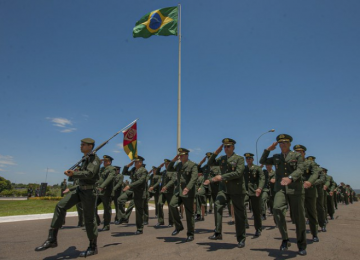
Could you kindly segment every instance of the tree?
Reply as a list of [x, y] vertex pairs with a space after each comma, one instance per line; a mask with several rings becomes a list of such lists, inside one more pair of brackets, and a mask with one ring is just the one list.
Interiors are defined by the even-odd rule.
[[0, 192], [2, 192], [4, 190], [11, 190], [12, 188], [11, 182], [0, 176]]

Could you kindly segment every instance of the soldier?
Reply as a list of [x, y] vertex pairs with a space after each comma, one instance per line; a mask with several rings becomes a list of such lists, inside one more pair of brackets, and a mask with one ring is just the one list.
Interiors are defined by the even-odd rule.
[[124, 177], [120, 172], [121, 167], [117, 166], [114, 166], [116, 170], [115, 172], [115, 176], [113, 180], [112, 198], [114, 202], [116, 214], [115, 215], [115, 222], [119, 221], [118, 220], [117, 218], [118, 212], [118, 199], [120, 196], [122, 192], [123, 186], [123, 181]]
[[[322, 232], [326, 232], [326, 224], [325, 217], [326, 219], [324, 204], [324, 193], [323, 186], [325, 183], [326, 179], [325, 175], [324, 175], [321, 167], [317, 164], [316, 164], [318, 168], [318, 178], [314, 183], [315, 188], [316, 186], [317, 192], [317, 197], [316, 204], [318, 223]], [[307, 157], [308, 160], [311, 160], [316, 163], [315, 161], [316, 157], [312, 156]]]
[[95, 222], [95, 194], [94, 196], [95, 183], [99, 177], [100, 160], [96, 154], [92, 154], [91, 152], [96, 142], [90, 138], [86, 138], [81, 141], [81, 152], [86, 156], [84, 162], [82, 163], [79, 171], [68, 170], [63, 173], [69, 177], [75, 179], [79, 179], [79, 185], [75, 191], [70, 193], [60, 200], [55, 209], [48, 238], [43, 244], [35, 249], [35, 251], [41, 251], [50, 248], [57, 247], [57, 236], [59, 228], [61, 227], [65, 216], [65, 212], [72, 207], [81, 201], [84, 212], [85, 225], [87, 234], [90, 241], [90, 245], [86, 251], [82, 252], [79, 256], [84, 257], [97, 254], [97, 241], [98, 231]]
[[[167, 202], [168, 208], [168, 213], [169, 223], [168, 227], [173, 227], [174, 220], [173, 219], [169, 205], [174, 192], [174, 185], [170, 186], [168, 186], [166, 190], [162, 191], [161, 192], [159, 198], [159, 204], [158, 223], [154, 227], [158, 227], [165, 224], [164, 221], [164, 216], [163, 207], [165, 203], [166, 202]], [[161, 179], [161, 187], [165, 186], [169, 183], [176, 173], [177, 172], [172, 172], [166, 170], [170, 162], [170, 160], [168, 159], [164, 159], [164, 164], [162, 164], [160, 168], [165, 165], [165, 169], [161, 174], [162, 178]]]
[[[275, 165], [276, 170], [275, 177], [275, 194], [273, 211], [275, 219], [283, 240], [279, 250], [287, 250], [291, 244], [289, 242], [285, 217], [287, 208], [287, 202], [289, 202], [293, 215], [296, 226], [297, 244], [299, 249], [298, 254], [302, 256], [306, 255], [306, 229], [304, 203], [304, 189], [302, 180], [303, 166], [303, 159], [300, 154], [290, 150], [292, 138], [290, 135], [285, 134], [281, 134], [276, 137], [277, 142], [275, 142], [264, 151], [260, 161], [261, 164], [268, 164]], [[281, 154], [274, 154], [273, 157], [268, 158], [270, 151], [272, 151], [276, 148], [277, 144], [280, 144]]]
[[305, 156], [307, 148], [304, 146], [299, 144], [292, 147], [296, 152], [300, 153], [302, 157], [305, 161], [303, 166], [304, 170], [302, 176], [304, 184], [303, 184], [305, 191], [305, 195], [304, 206], [306, 210], [309, 221], [310, 230], [313, 237], [313, 242], [319, 242], [318, 233], [318, 222], [316, 206], [317, 190], [314, 184], [318, 177], [319, 168], [313, 160], [309, 157], [309, 159], [305, 160]]
[[263, 171], [265, 179], [264, 186], [262, 190], [261, 197], [261, 210], [262, 220], [266, 220], [266, 212], [269, 199], [269, 192], [270, 194], [269, 185], [269, 173], [266, 169], [264, 170]]
[[33, 193], [33, 189], [32, 186], [29, 186], [27, 191], [27, 195], [29, 199], [31, 197]]
[[[195, 197], [195, 185], [198, 173], [197, 166], [196, 164], [188, 159], [188, 155], [190, 151], [184, 148], [178, 148], [178, 154], [174, 158], [169, 164], [166, 171], [175, 171], [176, 173], [175, 177], [164, 186], [161, 191], [165, 192], [168, 188], [173, 186], [177, 179], [177, 188], [172, 198], [170, 203], [170, 207], [171, 213], [174, 219], [175, 229], [172, 233], [173, 237], [174, 236], [184, 229], [181, 221], [179, 213], [177, 207], [182, 203], [184, 204], [186, 216], [187, 224], [187, 237], [186, 242], [194, 241], [194, 217], [193, 219], [194, 210], [193, 205]], [[181, 161], [175, 165], [175, 163], [178, 159], [179, 157]]]
[[65, 196], [64, 195], [64, 192], [67, 188], [67, 183], [65, 178], [64, 180], [61, 184], [61, 197]]
[[[208, 238], [211, 240], [222, 240], [222, 220], [223, 210], [226, 204], [232, 200], [232, 204], [234, 209], [235, 223], [236, 235], [238, 243], [238, 247], [241, 248], [245, 247], [246, 234], [245, 231], [245, 212], [244, 201], [246, 192], [243, 174], [245, 167], [243, 157], [236, 154], [234, 152], [236, 141], [229, 138], [222, 139], [222, 145], [210, 156], [208, 165], [213, 166], [220, 166], [220, 174], [215, 176], [210, 180], [205, 181], [205, 184], [216, 182], [219, 182], [219, 190], [215, 202], [216, 226], [215, 233]], [[226, 155], [222, 156], [216, 160], [217, 155], [222, 151], [223, 147]]]
[[161, 178], [162, 176], [160, 170], [161, 168], [154, 166], [153, 165], [152, 171], [153, 169], [153, 174], [150, 178], [149, 191], [149, 198], [150, 200], [153, 196], [154, 197], [155, 207], [155, 213], [156, 217], [158, 217], [159, 207], [158, 202], [159, 204], [159, 194], [160, 192], [159, 187], [161, 182]]
[[260, 196], [265, 183], [265, 177], [261, 167], [253, 164], [254, 158], [253, 159], [254, 154], [250, 153], [245, 153], [244, 156], [246, 159], [246, 164], [245, 168], [244, 173], [245, 186], [248, 193], [249, 199], [251, 202], [253, 213], [254, 219], [255, 233], [255, 237], [260, 237], [262, 230], [261, 207], [261, 198]]
[[269, 201], [268, 199], [269, 209], [270, 212], [273, 216], [274, 222], [276, 224], [274, 215], [273, 214], [273, 210], [275, 194], [275, 172], [272, 167], [272, 165], [266, 165], [266, 171], [268, 172], [269, 184]]
[[[143, 209], [144, 209], [143, 214], [143, 219], [144, 225], [148, 225], [149, 217], [149, 211], [148, 202], [150, 198], [149, 190], [149, 181], [152, 175], [149, 174], [154, 170], [150, 170], [150, 172], [147, 172], [145, 184], [146, 184], [145, 186], [146, 190], [145, 194], [146, 194], [145, 198], [143, 202], [144, 202]], [[130, 213], [131, 215], [131, 212]], [[129, 216], [130, 218], [130, 215]]]
[[[136, 222], [137, 230], [135, 233], [136, 235], [143, 234], [144, 218], [144, 201], [146, 198], [146, 177], [148, 173], [143, 163], [145, 159], [141, 156], [137, 156], [131, 163], [124, 167], [123, 171], [123, 175], [129, 175], [131, 180], [131, 184], [127, 185], [123, 190], [123, 194], [119, 197], [118, 201], [119, 209], [118, 214], [119, 224], [126, 220], [125, 211], [124, 207], [126, 202], [130, 200], [134, 199], [134, 201], [136, 212]], [[129, 172], [129, 169], [135, 162], [135, 166]]]
[[97, 182], [96, 184], [99, 198], [98, 199], [97, 204], [98, 206], [101, 202], [103, 203], [104, 211], [104, 225], [101, 231], [109, 231], [110, 229], [111, 213], [112, 215], [111, 201], [112, 201], [111, 197], [113, 185], [113, 180], [115, 176], [116, 169], [112, 164], [113, 159], [112, 157], [108, 155], [104, 155], [103, 158], [103, 162], [104, 166], [100, 170], [100, 178]]
[[333, 216], [335, 211], [334, 206], [333, 193], [336, 186], [332, 176], [330, 176], [326, 173], [329, 171], [325, 168], [322, 168], [324, 173], [326, 177], [326, 181], [324, 185], [324, 191], [326, 192], [326, 196], [325, 198], [327, 205], [325, 213], [326, 213], [326, 221], [327, 219], [327, 214], [329, 214], [331, 220], [335, 219], [334, 218]]
[[[194, 211], [196, 212], [195, 221], [204, 221], [205, 212], [206, 196], [206, 189], [204, 183], [204, 176], [201, 167], [198, 166], [198, 177], [195, 186], [195, 196], [194, 207], [195, 207]], [[209, 186], [208, 184], [207, 187]]]

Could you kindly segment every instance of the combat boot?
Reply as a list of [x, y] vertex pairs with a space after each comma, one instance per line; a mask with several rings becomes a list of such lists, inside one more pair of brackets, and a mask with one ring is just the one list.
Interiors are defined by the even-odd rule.
[[80, 253], [79, 257], [85, 257], [97, 254], [98, 253], [97, 246], [97, 238], [96, 238], [92, 240], [90, 240], [90, 242], [89, 246], [86, 251]]
[[49, 248], [53, 248], [57, 247], [57, 239], [58, 229], [50, 229], [49, 231], [49, 235], [47, 240], [40, 246], [35, 248], [35, 251], [41, 251], [45, 250]]

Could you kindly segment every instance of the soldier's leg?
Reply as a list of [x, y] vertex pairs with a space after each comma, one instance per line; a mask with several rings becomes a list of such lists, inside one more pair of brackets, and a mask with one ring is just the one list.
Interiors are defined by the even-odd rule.
[[260, 195], [259, 197], [254, 196], [250, 196], [251, 203], [252, 205], [254, 218], [254, 222], [255, 230], [260, 232], [262, 231], [262, 227], [261, 210], [261, 199]]
[[62, 226], [66, 215], [67, 210], [74, 206], [81, 201], [80, 200], [77, 189], [76, 191], [70, 192], [65, 195], [58, 203], [56, 206], [51, 224], [51, 228], [58, 229]]
[[305, 218], [304, 199], [305, 195], [288, 195], [289, 204], [292, 209], [294, 219], [296, 227], [297, 243], [299, 251], [300, 250], [305, 250], [307, 245], [306, 240], [306, 227]]
[[317, 237], [318, 235], [318, 222], [316, 206], [316, 197], [312, 196], [313, 197], [307, 196], [305, 198], [305, 207], [307, 210], [308, 217], [309, 221], [310, 230], [313, 237]]
[[165, 194], [164, 193], [160, 193], [159, 197], [158, 206], [158, 223], [162, 223], [163, 225], [164, 221], [164, 214], [163, 207], [166, 200]]
[[334, 192], [333, 196], [334, 204], [335, 209], [337, 209], [337, 207], [338, 197], [337, 192]]
[[201, 200], [200, 196], [198, 192], [196, 192], [194, 203], [194, 206], [195, 210], [194, 210], [197, 216], [200, 216], [201, 214]]
[[318, 198], [317, 196], [316, 202], [317, 216], [319, 225], [322, 229], [324, 232], [326, 227], [325, 216], [323, 202], [324, 202], [323, 195], [324, 194], [321, 188], [317, 188], [318, 194]]
[[144, 221], [144, 200], [147, 200], [145, 199], [134, 199], [135, 208], [136, 212], [136, 222], [137, 230], [139, 231], [143, 231]]
[[335, 211], [334, 207], [334, 203], [333, 196], [328, 195], [327, 197], [328, 209], [328, 213], [331, 219], [333, 219], [334, 211]]
[[234, 194], [236, 195], [231, 195], [232, 204], [234, 209], [235, 220], [235, 224], [237, 240], [240, 244], [240, 242], [245, 242], [246, 238], [245, 223], [245, 205], [244, 203], [245, 195], [240, 194]]
[[[173, 194], [171, 193], [165, 193], [165, 195], [168, 207], [168, 213], [169, 225], [171, 225], [171, 227], [174, 223], [174, 219], [172, 211], [170, 209], [170, 203], [173, 196]], [[178, 211], [177, 214], [179, 214]]]
[[266, 192], [262, 192], [261, 195], [261, 215], [266, 218], [267, 203], [268, 201], [269, 195], [268, 197], [268, 192], [264, 191]]
[[159, 193], [155, 193], [154, 195], [155, 207], [155, 215], [158, 216], [159, 212], [159, 204], [158, 206], [159, 200]]
[[183, 227], [177, 207], [182, 203], [181, 197], [178, 195], [173, 195], [170, 202], [169, 209], [170, 210], [173, 217], [174, 222], [176, 230], [183, 230]]
[[84, 219], [87, 236], [88, 236], [89, 240], [93, 240], [97, 238], [98, 234], [98, 231], [95, 218], [95, 194], [94, 196], [93, 190], [80, 190], [79, 195], [82, 205], [84, 213]]
[[106, 226], [110, 226], [111, 216], [112, 212], [111, 205], [111, 197], [109, 196], [101, 196], [101, 197], [103, 203], [104, 209], [104, 213], [103, 217], [104, 221], [104, 227]]
[[285, 193], [281, 190], [275, 193], [274, 202], [273, 212], [274, 218], [279, 230], [283, 240], [288, 240], [288, 235], [286, 221], [285, 217], [288, 206], [287, 207], [287, 202]]
[[143, 198], [143, 222], [144, 220], [145, 224], [147, 224], [149, 220], [149, 208], [148, 203], [150, 199], [150, 197], [151, 199], [153, 195], [151, 192], [149, 195], [149, 192], [147, 196], [144, 200]]
[[216, 214], [216, 221], [215, 225], [216, 225], [215, 233], [221, 234], [222, 232], [222, 220], [223, 210], [228, 201], [227, 202], [227, 198], [224, 192], [220, 191], [221, 192], [218, 192], [214, 205], [215, 205], [214, 210], [215, 208], [214, 214]]
[[117, 217], [118, 217], [118, 209], [119, 211], [118, 205], [119, 207], [118, 203], [118, 199], [120, 195], [119, 193], [115, 191], [115, 195], [113, 199], [114, 202], [115, 212], [116, 210], [115, 215], [115, 221], [119, 221]]
[[128, 206], [125, 212], [125, 220], [129, 221], [129, 219], [135, 206], [134, 200], [132, 198], [131, 201], [130, 201]]
[[248, 218], [247, 215], [246, 204], [249, 205], [249, 197], [246, 193], [244, 201], [244, 208], [245, 208], [244, 212], [245, 220], [245, 224], [246, 228], [249, 228]]
[[193, 203], [194, 199], [194, 197], [190, 197], [186, 198], [181, 198], [184, 205], [186, 217], [187, 227], [187, 236], [194, 236], [194, 232], [195, 222], [193, 217], [194, 213]]
[[324, 194], [323, 198], [324, 202], [323, 203], [325, 215], [325, 220], [327, 223], [327, 216], [328, 212], [327, 205], [327, 192], [323, 190], [323, 194]]
[[214, 202], [214, 223], [216, 228], [217, 219], [217, 216], [215, 207], [215, 203], [217, 195], [218, 192], [216, 190], [216, 192], [212, 189], [211, 197], [213, 202]]
[[81, 202], [80, 202], [76, 204], [76, 206], [78, 214], [78, 226], [82, 227], [83, 226], [84, 226], [83, 208], [82, 207]]
[[125, 220], [127, 220], [128, 219], [125, 213], [125, 206], [126, 202], [132, 199], [132, 192], [124, 192], [119, 196], [117, 204], [118, 204], [118, 213], [117, 217], [118, 221]]

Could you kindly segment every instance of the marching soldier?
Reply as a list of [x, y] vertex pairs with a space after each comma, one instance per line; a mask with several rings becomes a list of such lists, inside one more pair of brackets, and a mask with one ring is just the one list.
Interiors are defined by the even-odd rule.
[[194, 205], [196, 210], [193, 210], [196, 212], [195, 221], [204, 221], [205, 212], [206, 196], [206, 189], [204, 183], [204, 176], [201, 167], [198, 167], [198, 176], [195, 187], [196, 192]]
[[269, 192], [270, 194], [269, 185], [269, 173], [267, 170], [263, 170], [264, 175], [265, 179], [264, 186], [262, 190], [261, 197], [261, 210], [262, 220], [266, 220], [266, 212], [269, 199]]
[[100, 179], [96, 182], [98, 192], [99, 192], [98, 196], [99, 196], [97, 203], [98, 206], [101, 202], [103, 203], [104, 211], [104, 225], [101, 231], [106, 231], [110, 230], [110, 224], [112, 211], [111, 204], [112, 199], [111, 198], [112, 191], [113, 185], [113, 180], [115, 176], [116, 171], [115, 167], [111, 165], [113, 160], [112, 156], [107, 155], [103, 155], [103, 162], [104, 166], [100, 170]]
[[[136, 222], [137, 230], [135, 233], [136, 235], [143, 234], [143, 230], [144, 222], [143, 224], [144, 216], [144, 201], [146, 198], [146, 177], [148, 173], [143, 163], [145, 159], [141, 156], [137, 156], [131, 163], [124, 167], [123, 171], [123, 175], [129, 175], [131, 180], [131, 184], [127, 185], [123, 190], [122, 194], [118, 200], [119, 209], [118, 214], [119, 224], [120, 224], [127, 220], [125, 214], [125, 203], [130, 200], [134, 199], [134, 201], [136, 212]], [[129, 169], [135, 162], [135, 166], [130, 171]]]
[[[260, 160], [260, 164], [268, 164], [275, 165], [276, 170], [275, 177], [275, 190], [274, 207], [273, 209], [275, 220], [281, 234], [283, 240], [279, 250], [287, 250], [290, 245], [291, 245], [289, 241], [285, 217], [287, 209], [287, 202], [289, 202], [293, 215], [296, 226], [297, 241], [298, 249], [299, 249], [298, 254], [302, 256], [306, 255], [306, 229], [304, 203], [304, 189], [302, 180], [303, 166], [303, 159], [300, 154], [290, 150], [292, 138], [290, 135], [282, 134], [276, 137], [277, 142], [275, 142], [265, 150]], [[268, 158], [270, 151], [272, 151], [276, 148], [277, 144], [280, 144], [281, 154], [275, 154], [271, 157]]]
[[158, 217], [159, 207], [158, 202], [159, 204], [159, 187], [161, 182], [161, 178], [162, 176], [160, 170], [161, 168], [154, 166], [153, 165], [152, 171], [153, 169], [153, 174], [150, 178], [149, 193], [149, 198], [150, 200], [153, 196], [154, 197], [155, 207], [155, 213], [156, 217]]
[[67, 188], [67, 183], [65, 178], [64, 180], [61, 184], [61, 197], [65, 196], [64, 195], [64, 192]]
[[[173, 227], [174, 220], [173, 219], [169, 205], [174, 192], [174, 185], [170, 186], [168, 186], [168, 187], [165, 191], [161, 191], [159, 198], [159, 204], [158, 223], [154, 227], [158, 227], [165, 224], [164, 221], [164, 214], [163, 207], [165, 203], [166, 202], [167, 202], [168, 208], [168, 213], [169, 223], [168, 227]], [[164, 163], [160, 166], [158, 167], [162, 168], [165, 164], [165, 169], [161, 174], [161, 187], [163, 187], [167, 185], [171, 180], [176, 172], [172, 172], [166, 170], [170, 162], [170, 160], [168, 159], [164, 159]]]
[[254, 159], [253, 158], [254, 154], [250, 153], [245, 153], [244, 156], [246, 160], [247, 165], [245, 167], [244, 174], [245, 186], [248, 193], [249, 199], [251, 202], [253, 212], [254, 220], [254, 224], [256, 232], [255, 233], [255, 238], [261, 235], [262, 230], [261, 207], [261, 198], [260, 196], [265, 183], [265, 177], [261, 167], [253, 164]]
[[306, 210], [309, 221], [310, 230], [313, 237], [313, 242], [319, 242], [318, 233], [318, 222], [316, 206], [317, 190], [314, 184], [318, 177], [319, 168], [313, 160], [309, 157], [305, 160], [305, 156], [307, 148], [304, 146], [299, 144], [294, 146], [293, 148], [296, 152], [300, 153], [305, 161], [303, 167], [305, 168], [302, 175], [304, 184], [303, 184], [305, 191], [305, 195], [304, 206]]
[[[165, 192], [168, 188], [173, 186], [177, 179], [177, 190], [175, 191], [170, 203], [170, 207], [171, 213], [174, 219], [175, 229], [172, 233], [173, 237], [174, 236], [184, 229], [180, 217], [177, 207], [182, 203], [184, 204], [186, 216], [187, 224], [187, 237], [186, 242], [194, 241], [194, 220], [193, 215], [194, 213], [194, 209], [193, 205], [195, 197], [195, 185], [198, 173], [197, 165], [193, 162], [188, 159], [188, 155], [190, 151], [184, 148], [178, 148], [178, 154], [174, 158], [169, 164], [166, 171], [175, 171], [176, 173], [175, 177], [164, 186], [161, 191]], [[178, 159], [180, 157], [180, 162], [175, 165], [175, 163]]]
[[[320, 168], [318, 164], [316, 164], [318, 168], [318, 178], [314, 183], [315, 188], [316, 186], [317, 192], [317, 197], [316, 204], [318, 223], [322, 232], [326, 232], [326, 220], [325, 222], [326, 217], [324, 205], [324, 193], [323, 186], [325, 183], [326, 179], [325, 174], [324, 176], [321, 166]], [[316, 157], [312, 156], [307, 157], [308, 160], [311, 160], [316, 163], [315, 161]]]
[[327, 219], [327, 214], [329, 214], [331, 220], [335, 219], [334, 218], [333, 216], [335, 211], [334, 206], [333, 193], [336, 186], [332, 176], [331, 176], [327, 174], [328, 170], [326, 168], [322, 168], [324, 173], [326, 177], [326, 181], [324, 186], [324, 190], [326, 193], [326, 198], [327, 208], [326, 206], [327, 211], [325, 212], [326, 214], [326, 221]]
[[60, 200], [55, 209], [48, 238], [43, 244], [35, 249], [35, 251], [41, 251], [50, 248], [57, 247], [57, 236], [59, 228], [62, 226], [66, 211], [81, 201], [83, 207], [86, 231], [88, 237], [90, 241], [90, 245], [86, 251], [82, 252], [79, 256], [84, 257], [97, 254], [97, 241], [98, 231], [95, 222], [95, 194], [94, 196], [95, 183], [99, 177], [100, 160], [96, 154], [90, 154], [96, 142], [90, 138], [86, 138], [81, 141], [81, 151], [85, 156], [89, 155], [82, 164], [79, 171], [68, 170], [63, 173], [69, 177], [75, 179], [79, 179], [79, 185], [76, 190], [76, 191], [68, 193], [64, 198]]
[[115, 217], [115, 222], [119, 221], [118, 220], [117, 218], [118, 212], [118, 199], [121, 194], [123, 187], [123, 181], [124, 177], [121, 173], [120, 175], [120, 168], [122, 168], [118, 166], [114, 166], [116, 170], [115, 172], [115, 176], [113, 180], [112, 198], [114, 202], [116, 212]]
[[[236, 235], [238, 243], [238, 247], [241, 248], [245, 247], [246, 234], [245, 229], [245, 210], [244, 201], [246, 192], [243, 174], [245, 167], [243, 157], [240, 156], [234, 153], [236, 141], [229, 138], [222, 139], [222, 145], [210, 156], [208, 164], [211, 166], [220, 166], [220, 174], [215, 176], [210, 180], [205, 181], [205, 184], [216, 182], [219, 182], [219, 190], [215, 202], [216, 226], [215, 233], [208, 238], [211, 240], [222, 240], [222, 220], [223, 210], [227, 203], [229, 204], [231, 199], [234, 210]], [[221, 152], [224, 147], [225, 155], [215, 160], [218, 154]]]

